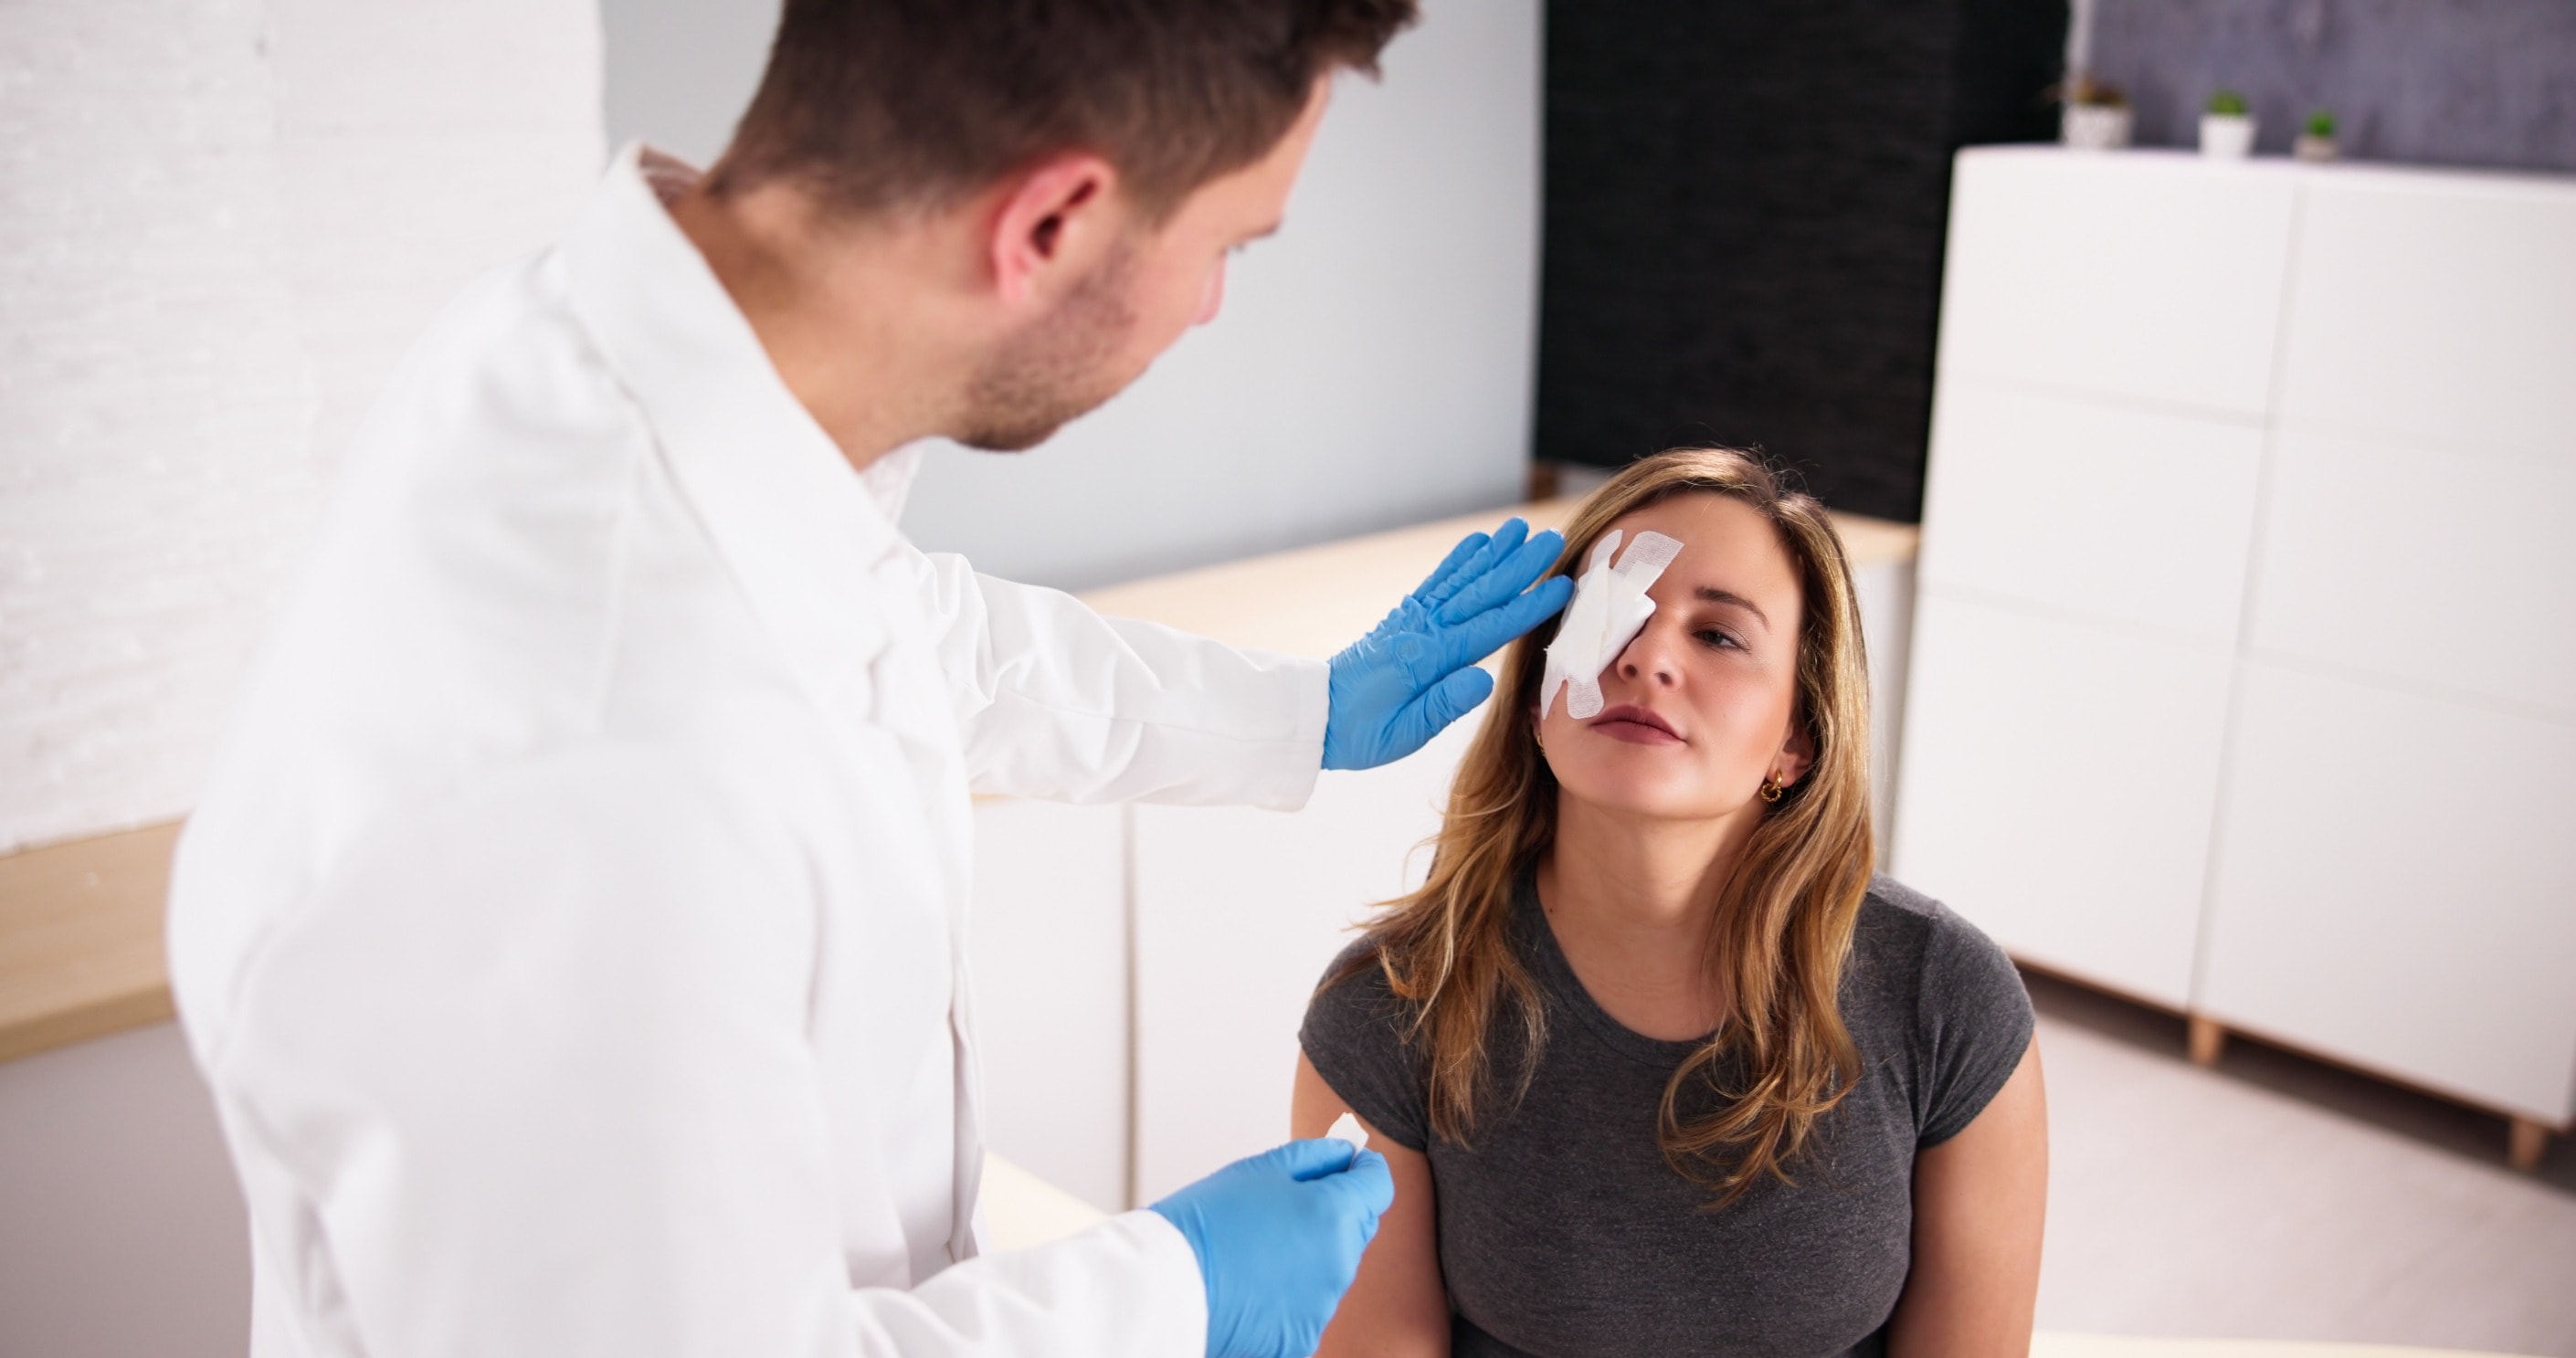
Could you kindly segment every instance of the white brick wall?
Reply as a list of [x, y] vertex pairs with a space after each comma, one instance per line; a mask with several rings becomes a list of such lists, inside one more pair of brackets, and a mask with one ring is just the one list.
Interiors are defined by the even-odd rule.
[[36, 0], [0, 7], [0, 713], [0, 851], [169, 818], [187, 811], [271, 597], [294, 560], [336, 453], [410, 339], [470, 276], [543, 244], [582, 198], [602, 161], [598, 20], [594, 0]]

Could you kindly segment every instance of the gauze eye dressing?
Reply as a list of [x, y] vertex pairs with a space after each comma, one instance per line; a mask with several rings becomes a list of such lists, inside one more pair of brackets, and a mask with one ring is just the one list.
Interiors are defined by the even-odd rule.
[[1678, 540], [1650, 530], [1638, 533], [1614, 568], [1611, 563], [1624, 534], [1614, 529], [1594, 547], [1556, 636], [1547, 649], [1540, 693], [1540, 716], [1545, 717], [1561, 684], [1566, 689], [1566, 713], [1576, 719], [1590, 719], [1604, 709], [1598, 677], [1617, 660], [1657, 609], [1647, 592], [1683, 548]]

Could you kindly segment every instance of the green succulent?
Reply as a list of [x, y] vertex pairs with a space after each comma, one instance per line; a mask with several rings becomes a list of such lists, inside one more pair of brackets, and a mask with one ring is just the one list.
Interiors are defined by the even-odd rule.
[[2305, 123], [2305, 133], [2312, 137], [2330, 139], [2336, 135], [2337, 125], [2334, 114], [2330, 110], [2318, 109], [2309, 114]]
[[2243, 116], [2248, 113], [2248, 105], [2243, 95], [2231, 89], [2220, 89], [2212, 95], [2208, 103], [2207, 112], [2214, 115]]

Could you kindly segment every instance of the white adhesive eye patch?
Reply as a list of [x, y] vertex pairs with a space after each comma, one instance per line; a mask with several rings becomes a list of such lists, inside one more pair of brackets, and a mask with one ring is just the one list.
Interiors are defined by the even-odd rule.
[[1548, 646], [1540, 693], [1540, 716], [1546, 716], [1560, 684], [1567, 689], [1566, 712], [1575, 719], [1590, 719], [1604, 709], [1598, 678], [1629, 645], [1656, 609], [1647, 592], [1682, 549], [1682, 542], [1654, 531], [1640, 531], [1614, 569], [1610, 563], [1623, 535], [1615, 529], [1595, 546], [1554, 640]]
[[1324, 1136], [1345, 1140], [1357, 1150], [1366, 1148], [1369, 1138], [1354, 1114], [1345, 1111], [1328, 1129]]

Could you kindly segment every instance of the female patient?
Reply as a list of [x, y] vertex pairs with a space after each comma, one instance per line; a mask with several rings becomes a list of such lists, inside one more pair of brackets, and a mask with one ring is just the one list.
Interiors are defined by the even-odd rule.
[[1611, 529], [1678, 540], [1643, 627], [1598, 677], [1600, 710], [1542, 686], [1547, 628], [1507, 652], [1500, 692], [1456, 779], [1427, 884], [1389, 908], [1325, 976], [1302, 1028], [1293, 1128], [1311, 1137], [1351, 1110], [1393, 1166], [1398, 1193], [1322, 1346], [1323, 1355], [1899, 1355], [2026, 1355], [2039, 1265], [2046, 1170], [2044, 1103], [2030, 1008], [2016, 974], [1992, 942], [1940, 905], [1871, 872], [1866, 666], [1843, 550], [1821, 507], [1741, 453], [1694, 448], [1634, 463], [1590, 499], [1570, 527], [1564, 563], [1583, 563]]

